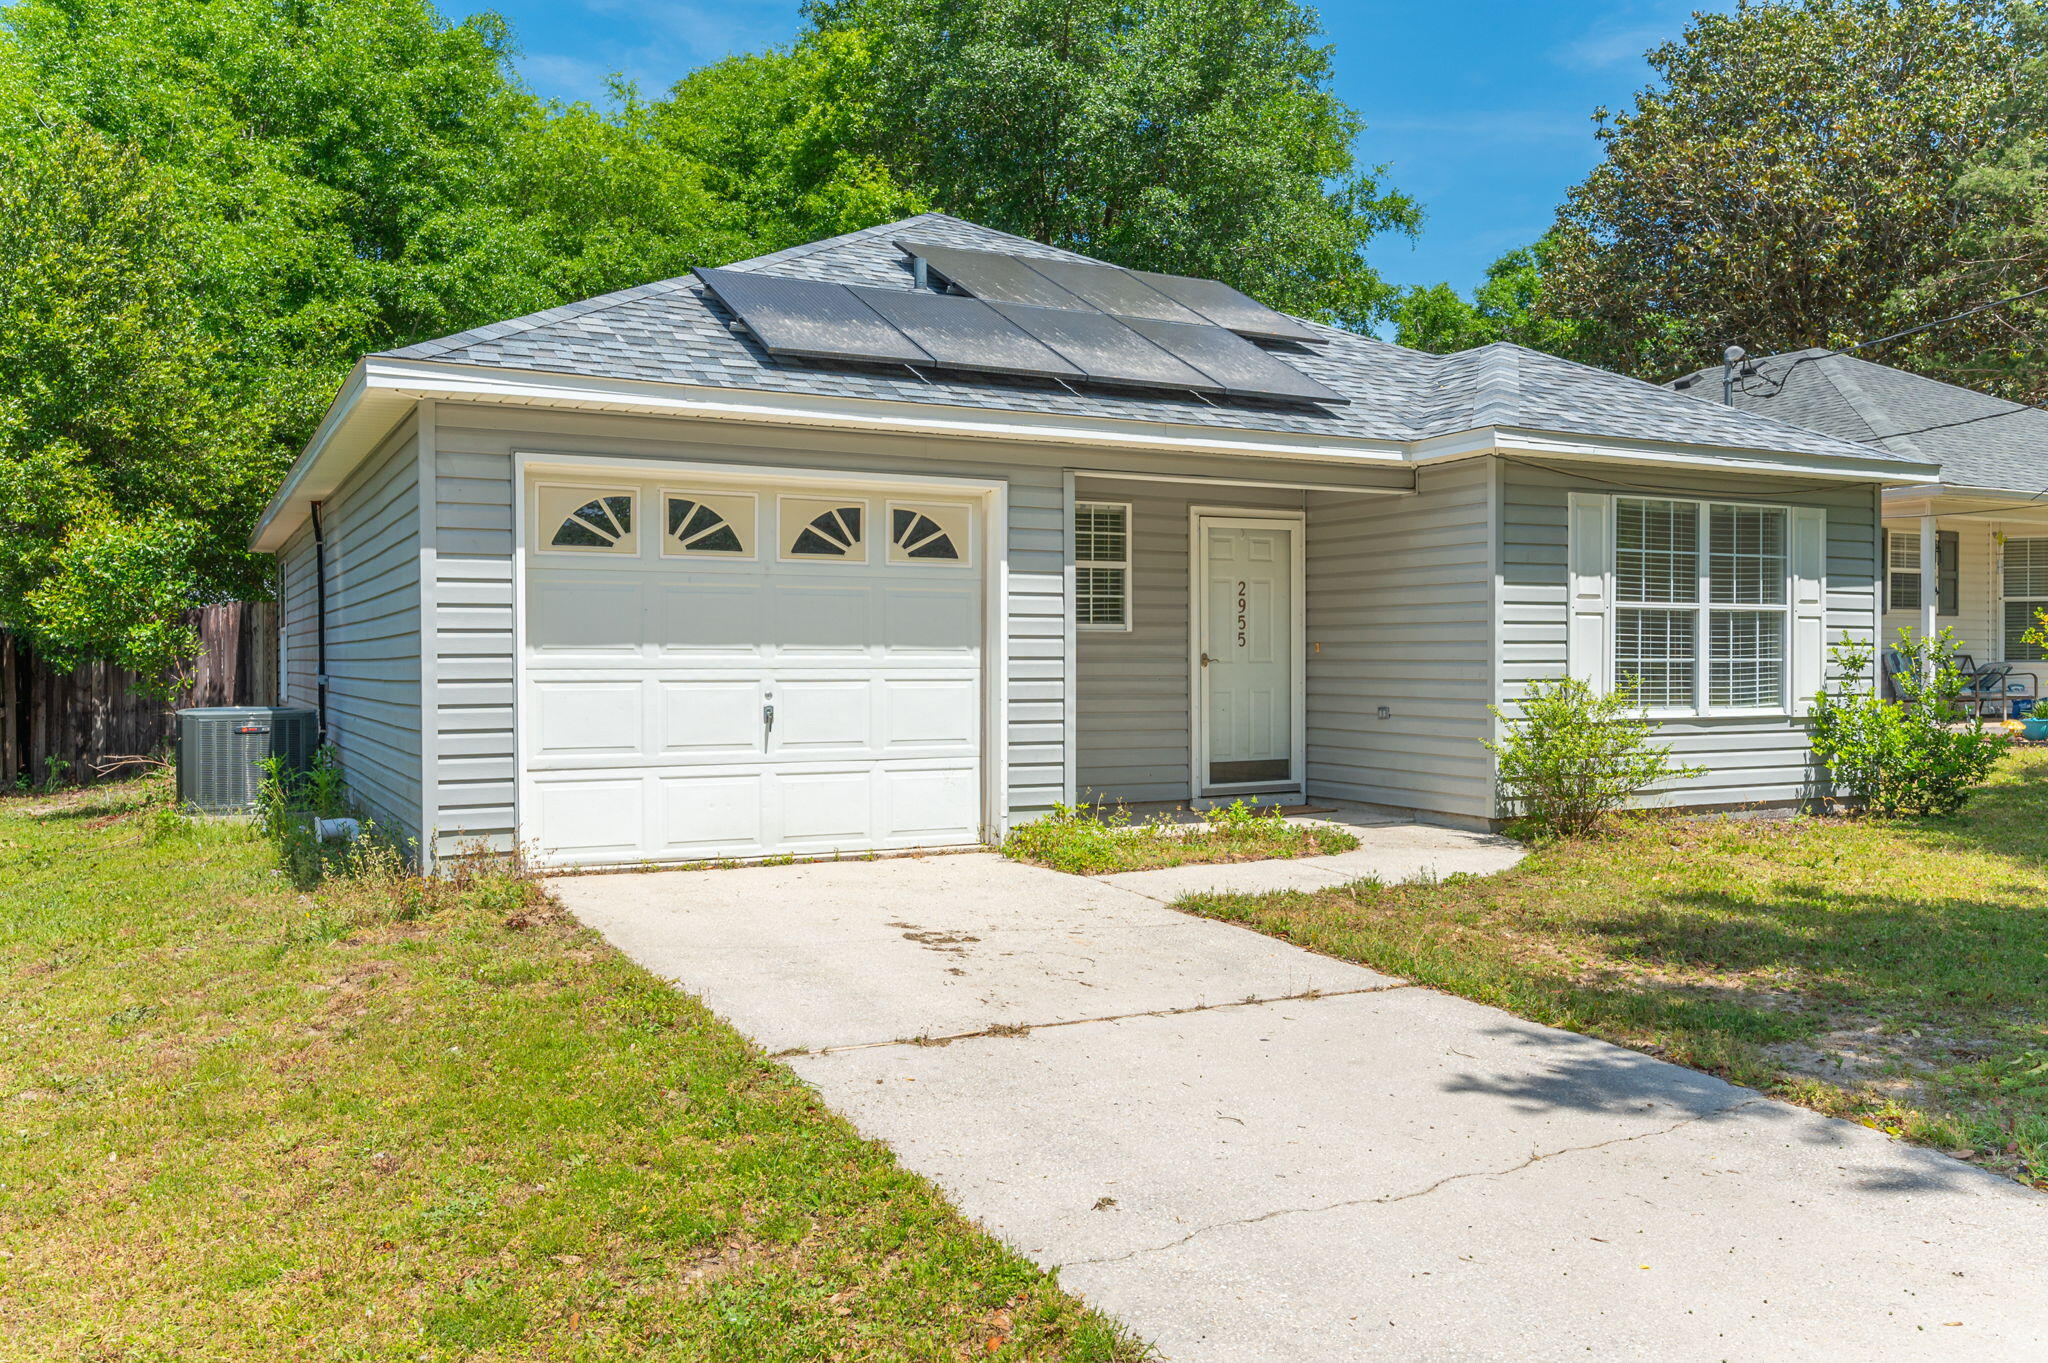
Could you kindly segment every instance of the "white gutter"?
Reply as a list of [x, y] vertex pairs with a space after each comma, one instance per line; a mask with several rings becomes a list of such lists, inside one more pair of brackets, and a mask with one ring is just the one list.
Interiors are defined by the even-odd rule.
[[1214, 454], [1373, 466], [1432, 463], [1495, 454], [1598, 460], [1876, 482], [1925, 482], [1938, 466], [1897, 461], [1735, 450], [1657, 442], [1635, 442], [1486, 427], [1416, 442], [1089, 417], [555, 373], [424, 360], [368, 357], [357, 364], [256, 526], [250, 547], [275, 552], [303, 520], [310, 503], [328, 495], [421, 398], [628, 412], [708, 420], [879, 432], [898, 435], [1061, 445], [1157, 453]]

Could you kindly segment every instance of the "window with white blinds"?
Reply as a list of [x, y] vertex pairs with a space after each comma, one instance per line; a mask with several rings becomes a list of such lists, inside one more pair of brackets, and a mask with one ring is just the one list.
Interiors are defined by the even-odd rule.
[[1618, 497], [1614, 505], [1612, 682], [1633, 688], [1639, 703], [1652, 708], [1717, 710], [1778, 709], [1786, 705], [1789, 599], [1788, 513], [1784, 508], [1685, 500]]
[[1083, 629], [1126, 630], [1131, 627], [1130, 505], [1117, 503], [1082, 502], [1076, 504], [1074, 530], [1076, 626]]
[[2041, 661], [2048, 656], [2040, 646], [2025, 641], [2023, 637], [2033, 627], [2040, 612], [2048, 609], [2048, 538], [2007, 538], [2002, 551], [2002, 591], [2004, 634], [2004, 657], [2009, 660]]

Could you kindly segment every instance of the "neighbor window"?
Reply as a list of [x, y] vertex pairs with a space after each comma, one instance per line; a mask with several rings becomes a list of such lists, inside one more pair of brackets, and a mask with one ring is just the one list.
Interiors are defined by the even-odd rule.
[[1614, 507], [1613, 683], [1634, 687], [1639, 702], [1653, 708], [1756, 709], [1781, 707], [1785, 695], [1789, 598], [1788, 517], [1785, 508], [1676, 500], [1620, 497]]
[[2048, 538], [2008, 538], [2003, 545], [2002, 591], [2004, 630], [2004, 657], [2008, 660], [2041, 661], [2048, 656], [2040, 646], [2024, 641], [2022, 636], [2034, 626], [2038, 613], [2048, 608]]
[[[1885, 531], [1885, 610], [1917, 610], [1921, 606], [1920, 535], [1914, 531]], [[1959, 533], [1954, 531], [1940, 531], [1937, 536], [1937, 615], [1948, 616], [1958, 615], [1959, 579]]]
[[1085, 502], [1076, 504], [1074, 530], [1076, 625], [1083, 629], [1130, 629], [1130, 507], [1126, 504]]

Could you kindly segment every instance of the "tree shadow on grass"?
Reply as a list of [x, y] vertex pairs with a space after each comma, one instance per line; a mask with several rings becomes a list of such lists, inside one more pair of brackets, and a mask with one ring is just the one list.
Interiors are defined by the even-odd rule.
[[1778, 884], [1762, 894], [1720, 891], [1671, 892], [1633, 912], [1593, 915], [1575, 920], [1574, 927], [1603, 941], [1614, 955], [1674, 967], [1757, 975], [1763, 988], [1774, 980], [1797, 980], [1802, 988], [1818, 984], [1870, 1004], [1913, 1002], [1920, 1009], [2037, 1013], [2048, 996], [2048, 908], [2030, 909], [1983, 899], [1918, 900], [1898, 895], [1829, 891], [1817, 884]]
[[1765, 1141], [1783, 1141], [1840, 1153], [1852, 1187], [1872, 1193], [1922, 1193], [1939, 1190], [1981, 1190], [1987, 1181], [2004, 1182], [1994, 1175], [1928, 1150], [1902, 1145], [1877, 1146], [1872, 1135], [1856, 1125], [1799, 1109], [1709, 1075], [1576, 1034], [1519, 1023], [1503, 1023], [1480, 1031], [1521, 1053], [1522, 1063], [1511, 1069], [1456, 1074], [1442, 1083], [1445, 1093], [1504, 1100], [1514, 1112], [1531, 1117], [1566, 1111], [1637, 1120], [1619, 1123], [1608, 1140], [1650, 1136], [1692, 1125], [1765, 1131]]

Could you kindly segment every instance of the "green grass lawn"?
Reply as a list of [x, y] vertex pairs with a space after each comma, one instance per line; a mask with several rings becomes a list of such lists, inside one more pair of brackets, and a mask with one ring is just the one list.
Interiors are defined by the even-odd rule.
[[1169, 814], [1138, 819], [1123, 807], [1059, 806], [1054, 813], [1011, 830], [1000, 849], [1008, 857], [1072, 874], [1093, 875], [1175, 866], [1328, 855], [1354, 850], [1360, 843], [1356, 835], [1331, 825], [1288, 822], [1275, 808], [1239, 800], [1207, 812], [1205, 822], [1179, 822]]
[[1609, 835], [1540, 847], [1517, 869], [1498, 876], [1399, 886], [1363, 884], [1323, 893], [1188, 896], [1177, 907], [1245, 925], [1548, 1023], [1644, 1050], [1970, 1158], [2024, 1181], [2048, 1188], [2048, 751], [2009, 753], [1988, 789], [1957, 820], [1639, 820]]
[[1137, 1359], [1142, 1350], [978, 1229], [724, 1025], [554, 912], [531, 884], [502, 875], [437, 889], [391, 873], [301, 894], [276, 872], [273, 850], [242, 826], [189, 826], [168, 815], [161, 786], [143, 783], [76, 795], [0, 799], [0, 1357], [19, 1359]]

